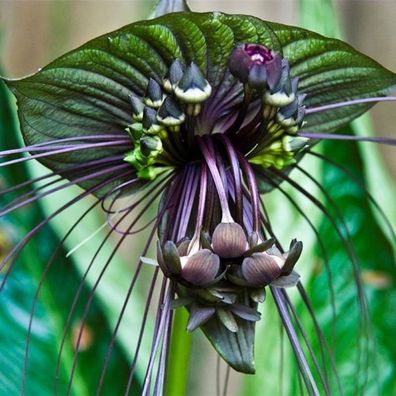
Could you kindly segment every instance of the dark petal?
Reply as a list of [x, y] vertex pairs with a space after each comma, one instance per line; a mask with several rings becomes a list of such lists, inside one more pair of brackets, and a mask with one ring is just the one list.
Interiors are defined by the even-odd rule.
[[291, 273], [296, 263], [300, 257], [303, 249], [303, 243], [300, 241], [293, 240], [290, 246], [290, 249], [288, 253], [287, 252], [287, 257], [284, 264], [282, 268], [282, 274], [287, 275]]
[[275, 239], [271, 238], [251, 248], [244, 253], [244, 256], [247, 257], [253, 254], [254, 253], [260, 252], [260, 253], [265, 251], [272, 247], [274, 245], [275, 241]]
[[296, 286], [300, 279], [300, 275], [296, 272], [294, 271], [287, 275], [281, 276], [271, 282], [271, 286], [277, 287], [280, 288], [285, 288], [292, 287]]
[[248, 321], [257, 321], [261, 319], [261, 314], [255, 309], [245, 305], [239, 304], [233, 304], [235, 305], [231, 305], [229, 309], [233, 312], [232, 313], [241, 318]]
[[252, 286], [265, 286], [271, 283], [275, 279], [280, 276], [281, 272], [280, 266], [275, 259], [281, 260], [275, 256], [268, 255], [267, 253], [254, 253], [251, 257], [245, 258], [242, 264], [242, 273], [245, 278], [250, 284]]
[[249, 73], [248, 82], [251, 87], [255, 89], [262, 90], [266, 88], [267, 82], [267, 75], [266, 68], [264, 64], [254, 64]]
[[199, 306], [195, 304], [191, 306], [189, 320], [187, 326], [187, 331], [191, 332], [193, 331], [202, 325], [206, 322], [215, 314], [216, 310], [214, 307], [207, 307]]
[[209, 250], [203, 249], [188, 258], [186, 263], [183, 268], [181, 274], [184, 279], [189, 282], [197, 286], [204, 286], [208, 284], [215, 279], [220, 267], [220, 260], [218, 256], [214, 254]]
[[235, 223], [220, 223], [215, 229], [212, 236], [212, 245], [214, 252], [222, 258], [234, 258], [242, 256], [247, 249], [248, 245], [247, 240], [245, 233], [243, 229], [239, 224]]
[[249, 75], [249, 72], [252, 67], [254, 62], [252, 61], [250, 57], [242, 47], [238, 47], [233, 50], [230, 57], [229, 66], [230, 72], [242, 82], [247, 83]]
[[238, 325], [233, 315], [230, 311], [220, 308], [219, 307], [216, 311], [219, 318], [222, 324], [230, 331], [234, 333], [238, 332]]
[[280, 80], [282, 72], [282, 58], [277, 54], [276, 54], [271, 61], [268, 61], [265, 66], [266, 66], [267, 72], [267, 82], [269, 87], [271, 91], [277, 86]]
[[172, 274], [180, 274], [182, 269], [181, 266], [180, 258], [177, 247], [173, 241], [166, 241], [162, 250], [163, 258], [165, 265], [169, 270]]

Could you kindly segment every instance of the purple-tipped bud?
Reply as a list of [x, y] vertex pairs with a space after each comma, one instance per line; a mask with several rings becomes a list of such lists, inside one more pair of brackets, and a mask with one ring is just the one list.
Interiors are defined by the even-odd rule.
[[242, 273], [244, 277], [249, 283], [253, 287], [260, 287], [269, 285], [272, 281], [276, 279], [281, 275], [281, 271], [284, 261], [280, 258], [276, 256], [270, 255], [266, 253], [254, 253], [251, 257], [245, 258], [242, 264]]
[[162, 103], [163, 99], [163, 93], [160, 84], [156, 81], [150, 77], [147, 87], [144, 100], [146, 105], [156, 109], [160, 107]]
[[147, 106], [144, 108], [143, 115], [143, 122], [142, 120], [143, 127], [146, 132], [150, 134], [156, 134], [156, 133], [160, 132], [163, 127], [162, 126], [158, 124], [157, 117], [157, 112], [153, 109]]
[[136, 96], [131, 94], [130, 96], [129, 94], [129, 98], [132, 109], [132, 115], [134, 120], [137, 121], [142, 121], [143, 117], [143, 113], [144, 105], [140, 98], [139, 98]]
[[181, 62], [177, 59], [175, 59], [163, 79], [163, 85], [165, 90], [169, 92], [172, 92], [176, 86], [183, 76], [184, 70], [184, 68]]
[[175, 88], [175, 94], [178, 99], [184, 102], [194, 104], [201, 103], [208, 99], [212, 92], [212, 88], [197, 65], [193, 61], [183, 74], [183, 76]]
[[166, 126], [177, 126], [181, 124], [185, 121], [185, 116], [175, 99], [170, 96], [168, 96], [164, 101], [158, 111], [157, 116], [157, 120], [161, 123]]
[[220, 260], [218, 256], [214, 254], [209, 250], [203, 249], [189, 257], [184, 257], [185, 263], [182, 269], [181, 275], [185, 280], [194, 285], [199, 286], [205, 286], [211, 283], [216, 277], [219, 271], [220, 267]]
[[212, 236], [212, 243], [213, 251], [217, 254], [222, 258], [234, 258], [242, 256], [244, 252], [248, 249], [248, 244], [247, 239], [245, 233], [243, 229], [239, 224], [235, 223], [220, 223], [215, 229]]

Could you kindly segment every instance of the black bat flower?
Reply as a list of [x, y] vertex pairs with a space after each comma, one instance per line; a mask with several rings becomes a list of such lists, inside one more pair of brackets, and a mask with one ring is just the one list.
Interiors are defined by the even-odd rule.
[[[308, 263], [299, 262], [304, 240], [304, 235], [290, 235], [291, 246], [286, 252], [277, 237], [277, 228], [283, 224], [271, 225], [262, 195], [287, 183], [308, 194], [290, 173], [319, 139], [366, 140], [394, 144], [392, 139], [355, 137], [333, 133], [380, 101], [396, 100], [386, 96], [396, 85], [396, 75], [346, 44], [299, 28], [268, 22], [249, 16], [206, 13], [181, 12], [169, 14], [153, 20], [138, 22], [99, 37], [57, 59], [33, 75], [22, 79], [4, 80], [17, 99], [18, 111], [25, 147], [0, 152], [3, 168], [35, 159], [50, 169], [48, 175], [11, 187], [2, 194], [18, 191], [38, 181], [46, 183], [35, 193], [25, 192], [1, 209], [1, 217], [71, 185], [78, 185], [84, 190], [71, 201], [62, 203], [46, 220], [37, 225], [5, 255], [1, 264], [3, 288], [18, 256], [34, 236], [55, 217], [80, 200], [92, 194], [107, 213], [110, 232], [121, 234], [118, 247], [139, 231], [139, 219], [153, 207], [158, 214], [146, 227], [150, 231], [128, 293], [132, 293], [142, 266], [148, 263], [154, 264], [140, 335], [132, 354], [134, 358], [125, 394], [130, 392], [153, 290], [161, 283], [150, 356], [142, 386], [142, 394], [162, 394], [174, 309], [184, 306], [189, 312], [187, 331], [202, 329], [216, 350], [231, 367], [245, 373], [254, 373], [255, 323], [261, 319], [258, 308], [270, 290], [296, 356], [308, 394], [330, 393], [326, 381], [313, 376], [293, 323], [293, 312], [286, 288], [295, 286], [306, 301], [298, 270]], [[76, 363], [82, 336], [81, 326], [74, 360]], [[124, 197], [133, 197], [131, 204], [118, 206]], [[149, 249], [157, 244], [157, 255], [152, 257]], [[67, 393], [70, 393], [74, 370], [70, 376]], [[65, 182], [59, 186], [52, 183], [59, 178]], [[14, 159], [14, 154], [31, 154]], [[96, 392], [101, 392], [102, 376]]]

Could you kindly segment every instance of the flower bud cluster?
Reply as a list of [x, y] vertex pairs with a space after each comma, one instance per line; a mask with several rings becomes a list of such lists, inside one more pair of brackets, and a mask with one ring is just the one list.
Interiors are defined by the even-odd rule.
[[177, 282], [179, 299], [175, 301], [175, 306], [185, 305], [189, 309], [190, 315], [187, 329], [191, 331], [199, 327], [215, 315], [227, 329], [233, 332], [238, 331], [238, 321], [244, 320], [251, 321], [256, 321], [260, 319], [260, 314], [257, 310], [257, 303], [265, 301], [265, 287], [269, 285], [276, 287], [290, 287], [296, 285], [300, 277], [293, 269], [302, 251], [302, 243], [294, 240], [291, 244], [289, 252], [282, 254], [274, 245], [274, 240], [261, 241], [259, 237], [254, 233], [247, 238], [244, 230], [238, 223], [220, 223], [214, 230], [211, 238], [206, 234], [202, 233], [198, 239], [184, 240], [177, 244], [171, 241], [166, 241], [162, 246], [158, 243], [157, 258], [160, 267], [165, 275]]
[[262, 141], [259, 145], [260, 149], [249, 161], [265, 167], [273, 166], [280, 169], [292, 163], [296, 151], [300, 150], [305, 144], [306, 140], [295, 136], [303, 124], [305, 109], [303, 102], [306, 95], [298, 93], [298, 77], [292, 78], [290, 74], [289, 62], [278, 53], [264, 46], [256, 44], [243, 44], [233, 50], [229, 63], [230, 72], [245, 86], [245, 93], [258, 98], [262, 103]]
[[176, 59], [160, 82], [152, 78], [149, 79], [144, 97], [130, 96], [133, 123], [129, 126], [127, 130], [132, 140], [134, 147], [132, 151], [128, 152], [124, 159], [136, 169], [140, 178], [153, 179], [160, 170], [155, 168], [154, 164], [161, 164], [161, 155], [164, 151], [164, 143], [168, 138], [170, 133], [178, 133], [187, 117], [195, 117], [200, 113], [202, 105], [211, 95], [212, 88], [197, 65], [193, 63], [186, 67]]

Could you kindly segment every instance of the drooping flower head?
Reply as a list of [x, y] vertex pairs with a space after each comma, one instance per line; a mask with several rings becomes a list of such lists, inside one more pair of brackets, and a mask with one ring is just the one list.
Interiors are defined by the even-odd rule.
[[[121, 242], [136, 231], [136, 224], [145, 212], [160, 200], [150, 234], [131, 285], [132, 291], [143, 263], [154, 264], [153, 277], [140, 335], [142, 336], [159, 271], [163, 275], [150, 357], [142, 386], [144, 394], [148, 394], [154, 381], [155, 393], [161, 394], [170, 338], [173, 309], [188, 309], [187, 332], [201, 328], [221, 356], [235, 369], [247, 373], [254, 373], [254, 343], [255, 323], [260, 320], [259, 304], [264, 302], [268, 289], [274, 298], [308, 388], [317, 388], [291, 322], [290, 302], [285, 288], [297, 286], [300, 293], [305, 293], [295, 268], [306, 265], [300, 259], [303, 236], [290, 235], [291, 245], [285, 250], [277, 238], [276, 227], [271, 224], [263, 195], [283, 182], [295, 183], [289, 174], [316, 141], [351, 121], [384, 95], [396, 84], [395, 75], [340, 41], [326, 38], [301, 29], [265, 22], [252, 17], [227, 15], [219, 13], [198, 14], [190, 13], [170, 14], [158, 19], [136, 23], [96, 39], [56, 60], [33, 76], [6, 82], [17, 98], [25, 148], [2, 152], [3, 156], [26, 152], [32, 156], [4, 162], [8, 166], [31, 159], [37, 159], [54, 172], [41, 179], [59, 176], [68, 180], [61, 188], [76, 184], [85, 189], [80, 195], [55, 211], [52, 218], [87, 195], [94, 195], [107, 212], [110, 229], [121, 234]], [[3, 284], [19, 251], [50, 219], [37, 227], [4, 258], [2, 268], [10, 262]], [[29, 196], [3, 209], [2, 216], [33, 201]], [[116, 209], [117, 200], [133, 196], [134, 202], [128, 206]], [[339, 60], [321, 55], [323, 48], [341, 53]], [[138, 337], [130, 378], [136, 367], [141, 341]], [[145, 206], [137, 215], [132, 211], [143, 202]], [[149, 246], [156, 246], [156, 255], [149, 256]], [[49, 184], [45, 195], [58, 191]], [[130, 224], [125, 230], [118, 225], [125, 220]], [[114, 215], [121, 215], [121, 220], [114, 222]]]

